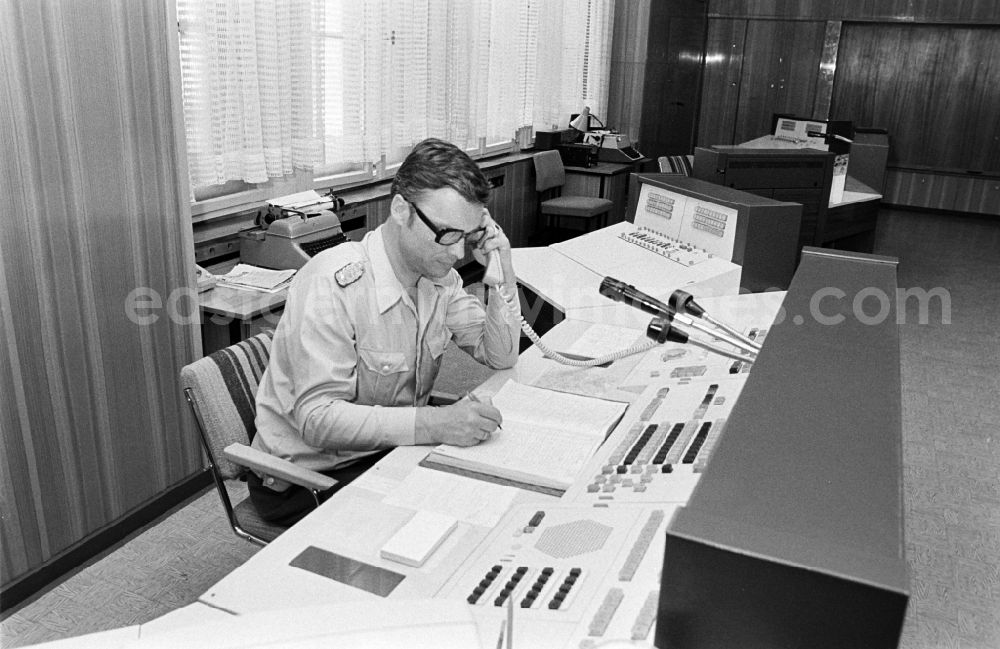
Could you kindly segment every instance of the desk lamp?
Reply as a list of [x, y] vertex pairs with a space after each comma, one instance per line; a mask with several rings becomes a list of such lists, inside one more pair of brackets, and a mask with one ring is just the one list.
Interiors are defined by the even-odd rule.
[[589, 106], [585, 106], [579, 115], [570, 122], [570, 127], [585, 134], [589, 129], [590, 119], [592, 118], [597, 121], [602, 128], [606, 128], [602, 121], [595, 116], [591, 114]]

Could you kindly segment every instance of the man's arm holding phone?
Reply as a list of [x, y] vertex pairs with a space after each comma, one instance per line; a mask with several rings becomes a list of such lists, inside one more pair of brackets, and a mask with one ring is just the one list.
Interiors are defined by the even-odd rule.
[[[516, 277], [511, 260], [510, 243], [500, 227], [490, 217], [485, 208], [486, 224], [490, 226], [490, 231], [473, 250], [473, 255], [476, 260], [488, 267], [493, 264], [492, 288], [488, 288], [487, 303], [485, 311], [478, 299], [465, 293], [461, 287], [456, 287], [460, 293], [449, 307], [448, 325], [454, 336], [456, 343], [479, 362], [497, 369], [505, 369], [513, 366], [516, 362], [519, 349], [520, 331], [520, 307], [516, 287]], [[484, 283], [490, 286], [490, 282], [484, 279]]]
[[[458, 345], [480, 362], [498, 369], [512, 367], [517, 360], [520, 331], [519, 327], [520, 313], [508, 238], [485, 212], [492, 230], [473, 251], [475, 259], [488, 267], [483, 280], [491, 292], [485, 314], [477, 298], [467, 294], [461, 286], [456, 287], [456, 298], [449, 307], [449, 324]], [[444, 408], [418, 408], [416, 422], [416, 443], [442, 442], [462, 446], [474, 445], [488, 438], [501, 422], [500, 412], [488, 402], [483, 403], [474, 398], [468, 397]], [[504, 295], [510, 297], [513, 307], [505, 303]]]

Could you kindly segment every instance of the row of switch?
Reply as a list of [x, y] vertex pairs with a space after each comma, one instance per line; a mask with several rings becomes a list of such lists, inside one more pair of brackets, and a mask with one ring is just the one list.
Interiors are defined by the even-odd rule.
[[[583, 573], [582, 568], [574, 567], [569, 570], [560, 584], [553, 589], [552, 597], [548, 600], [547, 609], [558, 610], [564, 605], [571, 592], [578, 583]], [[531, 608], [542, 593], [555, 573], [555, 568], [548, 566], [541, 569], [531, 586], [526, 590], [519, 604], [523, 608]], [[502, 607], [515, 592], [528, 573], [529, 567], [521, 565], [514, 570], [492, 600], [493, 606]], [[471, 605], [477, 605], [504, 570], [501, 565], [495, 563], [465, 599]]]

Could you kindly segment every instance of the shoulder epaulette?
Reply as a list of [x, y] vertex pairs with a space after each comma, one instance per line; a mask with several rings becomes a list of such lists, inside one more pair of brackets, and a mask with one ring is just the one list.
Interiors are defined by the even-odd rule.
[[345, 287], [355, 282], [364, 275], [364, 263], [360, 261], [355, 261], [347, 264], [335, 272], [335, 278], [339, 286]]

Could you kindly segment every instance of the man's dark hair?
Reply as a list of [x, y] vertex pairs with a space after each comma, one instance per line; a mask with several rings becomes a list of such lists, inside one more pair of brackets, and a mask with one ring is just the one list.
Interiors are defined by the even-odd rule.
[[417, 144], [409, 154], [396, 172], [391, 191], [393, 195], [400, 194], [408, 201], [413, 201], [423, 191], [450, 187], [468, 201], [485, 204], [489, 197], [490, 186], [485, 176], [476, 163], [463, 151], [451, 143], [435, 138], [428, 138]]

